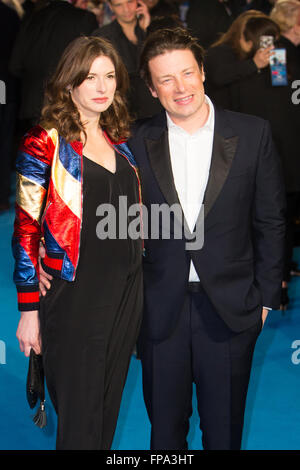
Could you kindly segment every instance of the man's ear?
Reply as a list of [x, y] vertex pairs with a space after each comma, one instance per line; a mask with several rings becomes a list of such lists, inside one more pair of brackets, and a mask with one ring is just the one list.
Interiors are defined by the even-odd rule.
[[156, 93], [155, 89], [150, 86], [148, 87], [150, 91], [150, 92], [154, 98], [158, 98], [157, 91]]
[[205, 75], [204, 68], [202, 65], [201, 72], [203, 83], [205, 82]]

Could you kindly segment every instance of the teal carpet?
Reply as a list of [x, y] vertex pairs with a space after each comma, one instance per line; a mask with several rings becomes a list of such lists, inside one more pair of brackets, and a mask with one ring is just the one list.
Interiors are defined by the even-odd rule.
[[[291, 306], [284, 316], [278, 311], [271, 312], [257, 343], [254, 359], [247, 402], [243, 443], [243, 450], [300, 450], [300, 279], [294, 278], [290, 284]], [[12, 281], [13, 262], [10, 245], [13, 220], [13, 210], [0, 216], [0, 348], [0, 450], [46, 450], [55, 448], [55, 434], [56, 416], [48, 398], [47, 402], [48, 426], [41, 431], [32, 422], [33, 411], [29, 407], [26, 401], [25, 387], [28, 361], [20, 351], [15, 334], [18, 322], [15, 288]], [[140, 362], [133, 356], [122, 401], [118, 424], [113, 445], [114, 450], [149, 450], [150, 427], [142, 397], [141, 370]], [[190, 449], [201, 449], [201, 434], [199, 430], [199, 422], [196, 412], [192, 415], [189, 437]], [[300, 261], [300, 248], [295, 248], [295, 259]], [[196, 402], [194, 397], [194, 410], [196, 410]]]

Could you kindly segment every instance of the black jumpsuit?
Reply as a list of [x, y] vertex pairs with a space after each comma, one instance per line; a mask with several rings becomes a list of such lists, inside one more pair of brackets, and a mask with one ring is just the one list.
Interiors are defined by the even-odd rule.
[[[40, 317], [41, 323], [42, 348], [47, 386], [49, 394], [58, 415], [57, 449], [110, 449], [115, 429], [122, 395], [130, 360], [140, 327], [142, 304], [142, 270], [141, 266], [142, 250], [141, 238], [134, 240], [128, 237], [121, 239], [99, 239], [96, 233], [96, 227], [102, 218], [95, 214], [100, 203], [110, 204], [115, 208], [116, 220], [116, 232], [118, 237], [119, 195], [123, 205], [127, 195], [127, 205], [138, 204], [138, 186], [135, 172], [123, 156], [116, 154], [116, 173], [112, 172], [83, 156], [83, 215], [79, 261], [74, 282], [70, 282], [59, 279], [52, 279], [50, 289], [41, 301]], [[122, 215], [128, 225], [131, 220], [123, 209]]]

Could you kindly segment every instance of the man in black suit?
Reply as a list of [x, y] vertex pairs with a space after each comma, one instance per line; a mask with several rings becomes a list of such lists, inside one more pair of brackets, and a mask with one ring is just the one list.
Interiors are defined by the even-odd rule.
[[24, 21], [17, 37], [10, 62], [10, 72], [21, 80], [21, 102], [19, 118], [24, 122], [24, 132], [38, 121], [43, 101], [45, 83], [54, 71], [64, 50], [71, 41], [81, 35], [89, 35], [98, 25], [95, 15], [88, 11], [78, 8], [63, 0], [48, 0], [45, 5], [31, 14], [28, 19]]
[[207, 48], [217, 40], [219, 36], [227, 31], [237, 14], [236, 4], [239, 0], [190, 0], [186, 18], [187, 25], [189, 29], [198, 39], [202, 47]]
[[[269, 309], [279, 308], [282, 273], [284, 230], [284, 193], [279, 160], [274, 151], [268, 123], [262, 119], [215, 108], [204, 92], [203, 50], [187, 32], [181, 29], [158, 31], [149, 36], [141, 56], [141, 70], [153, 96], [159, 99], [165, 110], [162, 114], [137, 123], [129, 144], [138, 164], [143, 193], [143, 202], [149, 214], [154, 206], [180, 207], [180, 211], [170, 211], [171, 229], [167, 234], [169, 221], [162, 217], [158, 226], [159, 237], [145, 239], [144, 276], [144, 315], [138, 350], [142, 361], [144, 397], [152, 428], [150, 449], [186, 449], [190, 417], [192, 413], [192, 383], [196, 383], [196, 389], [204, 449], [240, 449], [245, 405], [254, 347]], [[204, 243], [201, 249], [201, 225], [204, 218]], [[193, 230], [199, 244], [191, 245]], [[178, 237], [178, 225], [182, 224], [183, 237]], [[148, 225], [154, 224], [155, 220], [149, 220]], [[200, 209], [203, 202], [204, 214]]]
[[10, 57], [16, 36], [20, 26], [20, 20], [15, 10], [0, 1], [0, 42], [1, 46], [0, 65], [0, 214], [9, 209], [10, 183], [10, 178], [12, 166], [13, 154], [13, 138], [14, 134], [17, 110], [17, 84], [15, 80], [9, 72], [8, 67]]

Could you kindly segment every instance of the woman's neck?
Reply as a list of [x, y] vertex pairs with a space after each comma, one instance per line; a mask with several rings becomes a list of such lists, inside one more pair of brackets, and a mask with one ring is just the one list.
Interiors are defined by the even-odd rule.
[[99, 123], [99, 121], [100, 115], [99, 115], [95, 117], [86, 117], [81, 115], [81, 122], [83, 123], [85, 131], [87, 135], [95, 135], [99, 133], [99, 130], [101, 130]]

